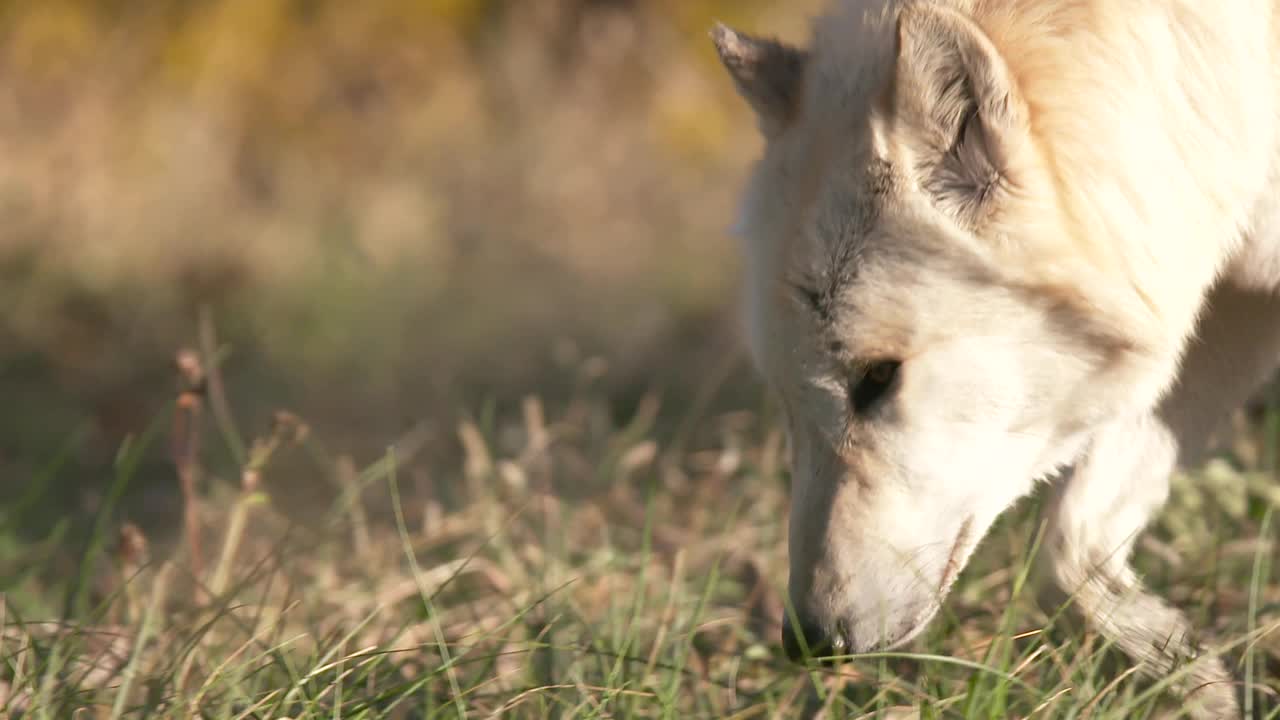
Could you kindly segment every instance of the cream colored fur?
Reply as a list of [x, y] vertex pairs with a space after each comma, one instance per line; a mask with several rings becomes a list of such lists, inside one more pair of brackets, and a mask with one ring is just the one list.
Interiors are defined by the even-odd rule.
[[[996, 517], [1042, 479], [1056, 478], [1047, 547], [1052, 574], [1096, 626], [1152, 673], [1163, 673], [1202, 650], [1184, 616], [1143, 589], [1127, 560], [1135, 537], [1163, 503], [1174, 464], [1194, 461], [1208, 434], [1280, 362], [1280, 39], [1276, 0], [845, 0], [833, 2], [804, 49], [717, 28], [716, 43], [739, 89], [756, 110], [767, 144], [745, 192], [740, 228], [746, 253], [746, 315], [753, 357], [785, 408], [793, 453], [790, 595], [800, 619], [839, 650], [863, 651], [907, 642], [932, 618], [959, 570]], [[1208, 718], [1239, 714], [1229, 674], [1220, 659], [1203, 656], [1182, 688]], [[868, 369], [897, 369], [889, 385], [870, 384]]]

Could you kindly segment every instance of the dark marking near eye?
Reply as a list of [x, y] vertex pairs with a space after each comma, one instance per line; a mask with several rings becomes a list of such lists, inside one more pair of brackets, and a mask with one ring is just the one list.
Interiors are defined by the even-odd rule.
[[874, 362], [858, 377], [851, 382], [848, 392], [850, 406], [855, 415], [865, 415], [881, 403], [889, 394], [894, 387], [902, 364], [894, 359]]
[[825, 314], [825, 309], [826, 305], [821, 294], [817, 291], [805, 288], [801, 290], [805, 300], [814, 311], [820, 314]]
[[815, 288], [816, 283], [806, 279], [788, 281], [789, 287], [802, 303], [815, 313], [824, 325], [830, 324], [832, 320], [831, 303], [830, 295]]

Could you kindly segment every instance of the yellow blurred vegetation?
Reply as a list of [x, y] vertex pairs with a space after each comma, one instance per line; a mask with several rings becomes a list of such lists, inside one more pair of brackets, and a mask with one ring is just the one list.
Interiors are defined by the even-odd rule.
[[0, 431], [29, 439], [87, 411], [101, 427], [144, 417], [145, 388], [166, 374], [174, 346], [191, 340], [197, 310], [207, 304], [234, 351], [227, 370], [255, 401], [286, 401], [348, 421], [356, 415], [419, 416], [437, 406], [474, 403], [483, 392], [523, 392], [566, 363], [598, 353], [634, 384], [669, 375], [696, 382], [696, 355], [723, 351], [693, 342], [728, 324], [735, 258], [729, 228], [742, 172], [759, 147], [751, 117], [719, 67], [706, 32], [717, 17], [759, 31], [801, 38], [816, 0], [785, 4], [751, 0], [383, 0], [357, 3], [334, 0], [11, 0], [0, 3], [0, 360], [0, 394], [52, 407], [48, 423], [0, 419]]

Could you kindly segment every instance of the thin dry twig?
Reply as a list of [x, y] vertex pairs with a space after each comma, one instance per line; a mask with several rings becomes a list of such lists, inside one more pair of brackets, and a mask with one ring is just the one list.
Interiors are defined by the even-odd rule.
[[[192, 572], [195, 577], [203, 579], [205, 566], [201, 544], [201, 527], [199, 501], [197, 493], [202, 414], [207, 385], [205, 372], [199, 355], [192, 350], [184, 349], [177, 353], [176, 360], [180, 385], [175, 403], [176, 409], [171, 435], [170, 456], [178, 474], [184, 503], [184, 525]], [[196, 582], [194, 591], [197, 604], [207, 603], [207, 592]]]

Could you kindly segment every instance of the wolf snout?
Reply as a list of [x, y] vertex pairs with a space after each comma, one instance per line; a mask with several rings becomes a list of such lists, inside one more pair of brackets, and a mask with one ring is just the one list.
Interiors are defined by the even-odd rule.
[[792, 624], [790, 617], [784, 619], [781, 634], [782, 645], [788, 658], [793, 662], [802, 663], [811, 658], [824, 658], [825, 662], [835, 663], [842, 661], [839, 657], [847, 654], [852, 644], [847, 632], [842, 629], [828, 632], [817, 623], [802, 617], [798, 626]]

